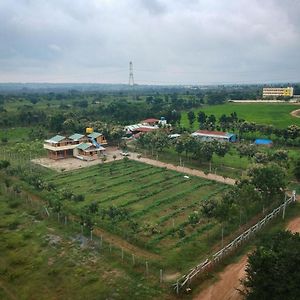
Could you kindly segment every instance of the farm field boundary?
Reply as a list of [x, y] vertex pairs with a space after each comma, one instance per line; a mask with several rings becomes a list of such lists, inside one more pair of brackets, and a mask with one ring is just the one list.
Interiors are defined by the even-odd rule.
[[213, 254], [211, 259], [208, 258], [196, 266], [195, 268], [191, 269], [189, 273], [183, 276], [174, 284], [174, 288], [179, 295], [179, 290], [189, 285], [193, 279], [197, 277], [198, 275], [211, 268], [216, 264], [223, 260], [231, 251], [241, 245], [244, 241], [248, 240], [248, 239], [282, 211], [283, 213], [283, 218], [284, 218], [286, 206], [296, 201], [296, 194], [297, 193], [293, 192], [292, 196], [286, 200], [280, 206], [275, 209], [261, 220], [254, 225], [249, 228], [220, 250], [214, 254]]

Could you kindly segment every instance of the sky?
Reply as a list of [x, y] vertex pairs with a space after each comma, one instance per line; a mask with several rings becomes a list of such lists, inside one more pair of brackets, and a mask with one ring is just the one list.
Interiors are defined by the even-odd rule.
[[295, 82], [300, 81], [300, 0], [294, 0], [159, 0], [0, 0], [0, 82], [105, 83], [128, 83], [129, 75], [129, 61], [133, 62], [134, 80], [136, 84], [209, 84]]

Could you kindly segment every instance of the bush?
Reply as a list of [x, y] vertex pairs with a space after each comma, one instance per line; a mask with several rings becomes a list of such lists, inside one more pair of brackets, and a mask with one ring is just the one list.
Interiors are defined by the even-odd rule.
[[9, 167], [10, 166], [10, 162], [6, 160], [0, 160], [0, 169], [5, 169]]

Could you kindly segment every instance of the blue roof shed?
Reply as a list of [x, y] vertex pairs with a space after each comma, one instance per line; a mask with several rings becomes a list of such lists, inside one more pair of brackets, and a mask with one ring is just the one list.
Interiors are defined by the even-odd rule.
[[265, 145], [269, 146], [273, 144], [272, 140], [268, 139], [256, 139], [254, 143], [257, 145]]

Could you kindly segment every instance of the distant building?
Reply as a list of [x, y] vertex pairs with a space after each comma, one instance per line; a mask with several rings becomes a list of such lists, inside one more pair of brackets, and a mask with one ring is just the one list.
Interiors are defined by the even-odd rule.
[[153, 126], [158, 125], [159, 121], [159, 119], [151, 118], [147, 118], [149, 119], [146, 119], [140, 122], [142, 125], [151, 126]]
[[293, 97], [294, 91], [293, 87], [280, 88], [276, 87], [272, 88], [268, 87], [264, 88], [263, 89], [263, 98], [272, 97]]
[[129, 125], [125, 126], [124, 131], [125, 131], [127, 136], [132, 136], [133, 134], [136, 138], [136, 134], [141, 134], [153, 131], [158, 129], [161, 127], [169, 127], [172, 125], [168, 124], [164, 117], [161, 117], [161, 119], [150, 118], [143, 120], [139, 123], [137, 124]]
[[211, 141], [215, 140], [223, 142], [236, 142], [237, 138], [235, 134], [217, 131], [201, 130], [199, 130], [191, 134], [194, 137], [202, 141]]

